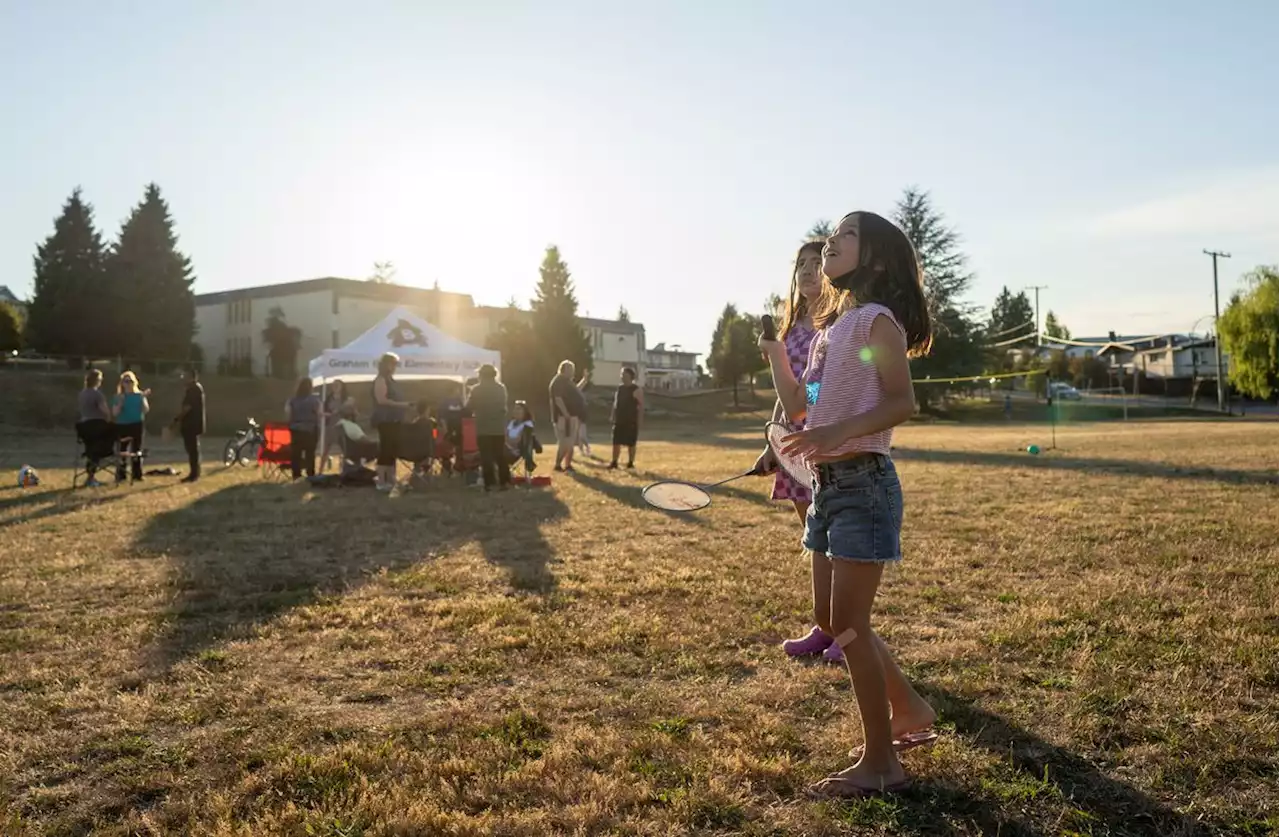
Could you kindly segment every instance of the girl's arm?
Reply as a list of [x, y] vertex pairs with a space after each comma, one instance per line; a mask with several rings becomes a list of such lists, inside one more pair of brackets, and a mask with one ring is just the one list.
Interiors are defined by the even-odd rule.
[[287, 424], [292, 422], [292, 417], [291, 402], [287, 400], [284, 410]]
[[779, 401], [788, 418], [794, 423], [799, 423], [804, 419], [807, 409], [804, 387], [796, 378], [792, 372], [785, 344], [776, 340], [766, 340], [761, 336], [758, 344], [768, 361]]
[[148, 414], [150, 409], [149, 400], [145, 394], [142, 398], [142, 412], [144, 416]]
[[110, 412], [113, 418], [118, 418], [120, 412], [123, 404], [123, 398], [120, 396], [116, 396], [111, 403]]

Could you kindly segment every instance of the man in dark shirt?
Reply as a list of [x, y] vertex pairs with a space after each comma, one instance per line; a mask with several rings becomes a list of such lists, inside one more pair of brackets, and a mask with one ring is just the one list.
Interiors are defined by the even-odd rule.
[[635, 382], [637, 373], [629, 367], [623, 369], [621, 375], [621, 384], [616, 390], [611, 419], [613, 426], [613, 454], [610, 469], [617, 469], [621, 447], [627, 447], [629, 456], [626, 468], [634, 468], [639, 428], [643, 414], [643, 392]]
[[189, 474], [181, 482], [192, 483], [198, 480], [201, 474], [200, 451], [199, 440], [205, 431], [206, 415], [204, 392], [199, 380], [198, 370], [193, 366], [186, 370], [184, 376], [186, 383], [181, 409], [175, 422], [182, 437], [189, 460]]

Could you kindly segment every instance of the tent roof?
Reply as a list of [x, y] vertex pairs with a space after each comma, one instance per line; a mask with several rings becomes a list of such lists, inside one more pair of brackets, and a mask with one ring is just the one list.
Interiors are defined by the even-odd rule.
[[402, 379], [430, 379], [463, 380], [475, 376], [483, 364], [500, 367], [500, 354], [496, 351], [476, 347], [447, 334], [402, 305], [394, 309], [381, 321], [344, 347], [326, 350], [309, 363], [309, 374], [314, 381], [338, 379], [357, 381], [370, 380], [376, 377], [378, 360], [388, 351], [400, 356], [400, 366], [395, 377]]

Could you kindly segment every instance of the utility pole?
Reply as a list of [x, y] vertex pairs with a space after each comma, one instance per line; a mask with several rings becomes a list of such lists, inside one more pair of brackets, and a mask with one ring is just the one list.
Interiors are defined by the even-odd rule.
[[1024, 289], [1033, 290], [1035, 295], [1036, 336], [1036, 345], [1038, 349], [1042, 345], [1041, 336], [1042, 329], [1040, 315], [1040, 291], [1048, 288], [1048, 286], [1028, 286]]
[[1203, 252], [1211, 257], [1213, 265], [1213, 270], [1215, 322], [1214, 346], [1218, 408], [1220, 413], [1226, 413], [1225, 387], [1226, 382], [1223, 370], [1220, 339], [1219, 318], [1220, 314], [1219, 305], [1218, 262], [1219, 258], [1231, 258], [1229, 253], [1205, 249]]

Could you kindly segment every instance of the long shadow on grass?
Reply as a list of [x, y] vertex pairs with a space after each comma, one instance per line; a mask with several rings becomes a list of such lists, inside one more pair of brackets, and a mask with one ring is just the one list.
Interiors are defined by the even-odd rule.
[[[1179, 835], [1189, 837], [1222, 833], [1217, 826], [1180, 814], [1129, 785], [1112, 778], [1081, 757], [1055, 745], [993, 713], [981, 709], [971, 699], [922, 683], [919, 689], [939, 711], [940, 718], [955, 725], [957, 731], [979, 746], [1002, 758], [1008, 758], [1022, 775], [1017, 793], [1035, 788], [1035, 794], [1060, 792], [1071, 807], [1084, 813], [1074, 828], [1077, 832], [1125, 835]], [[992, 800], [983, 800], [958, 789], [923, 781], [903, 801], [908, 809], [898, 822], [916, 825], [925, 833], [951, 833], [947, 817], [966, 816], [975, 818], [984, 833], [1040, 834], [1023, 824], [991, 821]]]
[[44, 502], [48, 505], [21, 512], [9, 519], [0, 519], [0, 530], [20, 524], [92, 509], [122, 500], [134, 495], [162, 489], [161, 484], [132, 490], [125, 487], [112, 488], [86, 489], [73, 492], [62, 489], [25, 494], [0, 501], [0, 517], [10, 510], [25, 509]]
[[1237, 470], [1181, 467], [1159, 463], [1123, 460], [1088, 458], [1075, 458], [1054, 455], [1032, 458], [1025, 454], [919, 449], [894, 447], [893, 457], [898, 460], [994, 467], [1018, 467], [1031, 469], [1064, 470], [1143, 477], [1168, 478], [1201, 481], [1214, 481], [1227, 484], [1274, 485], [1279, 481], [1275, 470]]
[[163, 674], [171, 665], [223, 639], [246, 636], [284, 611], [360, 585], [378, 573], [403, 569], [470, 542], [477, 542], [487, 560], [504, 568], [513, 587], [539, 593], [551, 592], [556, 582], [549, 568], [553, 551], [539, 530], [544, 523], [566, 516], [566, 508], [552, 492], [514, 491], [489, 495], [449, 485], [390, 499], [369, 489], [337, 489], [308, 494], [300, 485], [235, 484], [201, 497], [185, 507], [153, 517], [139, 537], [138, 548], [167, 556], [175, 564], [169, 610], [144, 666], [154, 674]]

